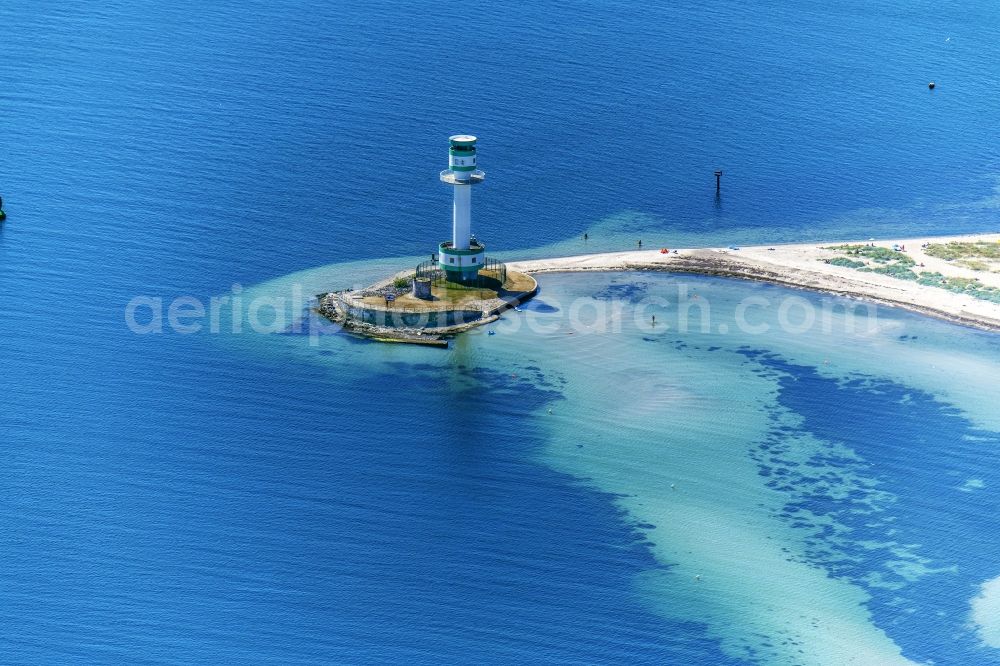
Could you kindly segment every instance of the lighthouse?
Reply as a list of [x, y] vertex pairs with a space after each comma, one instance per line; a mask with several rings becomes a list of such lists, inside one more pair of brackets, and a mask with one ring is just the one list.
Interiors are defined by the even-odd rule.
[[439, 244], [439, 265], [449, 282], [469, 283], [476, 280], [485, 258], [485, 247], [471, 235], [471, 187], [485, 180], [485, 173], [477, 168], [476, 149], [477, 137], [469, 135], [454, 135], [449, 138], [449, 168], [440, 173], [441, 181], [453, 187], [452, 239]]

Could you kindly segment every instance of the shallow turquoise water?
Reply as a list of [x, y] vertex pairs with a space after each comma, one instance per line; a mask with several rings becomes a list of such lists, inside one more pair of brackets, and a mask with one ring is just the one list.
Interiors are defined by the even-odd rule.
[[[674, 335], [677, 301], [648, 332], [627, 316], [618, 332], [567, 335], [559, 316], [619, 297], [628, 314], [648, 291], [678, 297], [665, 276], [548, 276], [520, 331], [465, 335], [448, 352], [372, 345], [329, 334], [313, 347], [308, 335], [135, 335], [125, 326], [125, 306], [135, 296], [206, 299], [244, 284], [243, 300], [348, 287], [425, 257], [448, 231], [449, 193], [436, 180], [449, 133], [476, 132], [488, 181], [475, 193], [474, 231], [501, 257], [653, 247], [996, 230], [998, 17], [990, 3], [770, 4], [493, 3], [465, 6], [462, 23], [475, 53], [456, 63], [453, 12], [415, 3], [93, 3], [17, 1], [2, 3], [0, 190], [9, 218], [0, 228], [0, 656], [4, 663], [607, 663], [843, 663], [847, 642], [858, 655], [976, 665], [996, 661], [989, 599], [969, 605], [1000, 569], [995, 558], [996, 341], [990, 336], [882, 309], [876, 331], [838, 334], [741, 334], [734, 309], [745, 296], [787, 297], [770, 287], [684, 278], [713, 305], [711, 326]], [[714, 169], [724, 169], [722, 197], [714, 197]]]
[[[762, 663], [993, 663], [999, 654], [983, 642], [995, 633], [993, 617], [973, 616], [972, 603], [982, 584], [999, 574], [992, 521], [997, 507], [995, 467], [1000, 431], [994, 380], [1000, 367], [1000, 345], [994, 336], [899, 311], [770, 286], [722, 279], [649, 273], [541, 275], [541, 295], [523, 310], [489, 327], [458, 337], [449, 352], [353, 342], [338, 335], [288, 337], [276, 343], [249, 339], [303, 361], [338, 368], [423, 367], [448, 390], [499, 400], [488, 412], [504, 424], [496, 444], [527, 427], [540, 432], [543, 443], [531, 459], [613, 499], [625, 523], [640, 531], [655, 564], [634, 573], [634, 594], [668, 625], [693, 622], [697, 632], [731, 658]], [[474, 387], [461, 376], [467, 372], [505, 372], [516, 385], [526, 381], [543, 392]], [[308, 285], [313, 277], [336, 281], [340, 266], [294, 277]], [[282, 293], [289, 283], [278, 280], [247, 294]], [[466, 417], [464, 400], [453, 409]]]

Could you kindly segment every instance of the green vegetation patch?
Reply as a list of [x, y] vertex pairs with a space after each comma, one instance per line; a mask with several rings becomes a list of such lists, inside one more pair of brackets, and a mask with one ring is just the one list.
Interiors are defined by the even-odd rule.
[[[966, 294], [979, 299], [1000, 303], [1000, 288], [986, 285], [975, 278], [946, 277], [939, 272], [924, 271], [918, 274], [912, 269], [917, 263], [905, 253], [880, 247], [848, 244], [823, 248], [847, 255], [822, 260], [829, 264], [855, 269], [859, 271], [891, 276], [898, 279], [916, 282], [921, 285], [941, 288], [955, 293]], [[968, 255], [988, 259], [1000, 259], [1000, 244], [979, 243], [953, 243], [932, 245], [925, 249], [933, 256], [955, 260], [976, 270], [990, 270], [989, 265], [985, 261], [969, 260]]]
[[862, 261], [857, 261], [844, 257], [837, 257], [832, 259], [826, 260], [827, 264], [844, 267], [860, 269], [866, 266], [866, 263]]
[[976, 242], [950, 242], [945, 244], [935, 243], [929, 245], [923, 250], [930, 256], [950, 260], [977, 258], [994, 259], [1000, 260], [1000, 243], [981, 241]]
[[918, 281], [918, 275], [906, 266], [899, 264], [893, 264], [884, 266], [859, 268], [858, 270], [862, 272], [870, 272], [878, 274], [887, 275], [896, 278], [911, 281]]
[[987, 272], [991, 270], [991, 266], [987, 263], [983, 261], [974, 259], [963, 259], [956, 262], [974, 271]]
[[488, 300], [498, 297], [497, 291], [489, 288], [446, 281], [442, 281], [434, 284], [434, 294], [439, 298], [446, 301], [455, 301], [473, 299]]
[[903, 252], [875, 246], [857, 245], [844, 244], [846, 245], [826, 247], [825, 249], [842, 252], [846, 255], [868, 259], [881, 264], [890, 264], [894, 263], [906, 266], [911, 266], [916, 263], [913, 259]]
[[825, 260], [828, 264], [852, 268], [860, 271], [888, 275], [901, 279], [912, 281], [918, 280], [917, 274], [910, 269], [917, 264], [912, 258], [903, 252], [875, 246], [852, 244], [846, 244], [824, 248], [847, 255]]
[[921, 272], [919, 278], [918, 283], [925, 286], [942, 287], [945, 281], [944, 275], [939, 272]]
[[1000, 304], [1000, 290], [996, 287], [985, 285], [975, 278], [969, 278], [953, 277], [947, 278], [939, 272], [921, 272], [917, 283], [922, 285], [942, 288], [955, 293], [967, 294], [976, 298]]

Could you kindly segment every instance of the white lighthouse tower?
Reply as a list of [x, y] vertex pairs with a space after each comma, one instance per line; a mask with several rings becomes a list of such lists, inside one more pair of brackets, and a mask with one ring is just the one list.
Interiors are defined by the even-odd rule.
[[471, 186], [483, 182], [486, 173], [477, 169], [476, 152], [476, 137], [469, 135], [454, 135], [449, 138], [449, 168], [440, 173], [440, 179], [447, 184], [452, 185], [454, 191], [453, 209], [452, 240], [439, 244], [439, 264], [449, 281], [465, 283], [475, 281], [485, 259], [485, 247], [471, 236]]

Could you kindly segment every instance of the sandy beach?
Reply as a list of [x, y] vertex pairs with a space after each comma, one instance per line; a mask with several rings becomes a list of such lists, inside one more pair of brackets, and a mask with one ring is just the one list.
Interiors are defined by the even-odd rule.
[[868, 245], [889, 249], [899, 245], [918, 267], [913, 270], [939, 273], [946, 278], [978, 279], [985, 286], [1000, 287], [1000, 272], [972, 269], [955, 262], [928, 255], [923, 249], [924, 244], [942, 244], [952, 242], [1000, 242], [1000, 234], [977, 234], [960, 236], [864, 240], [731, 248], [669, 249], [669, 253], [662, 253], [660, 248], [512, 262], [507, 263], [510, 269], [530, 274], [549, 272], [650, 270], [704, 274], [755, 280], [823, 292], [900, 307], [981, 329], [1000, 331], [1000, 304], [972, 296], [891, 276], [825, 263], [844, 254], [828, 248], [847, 244]]

